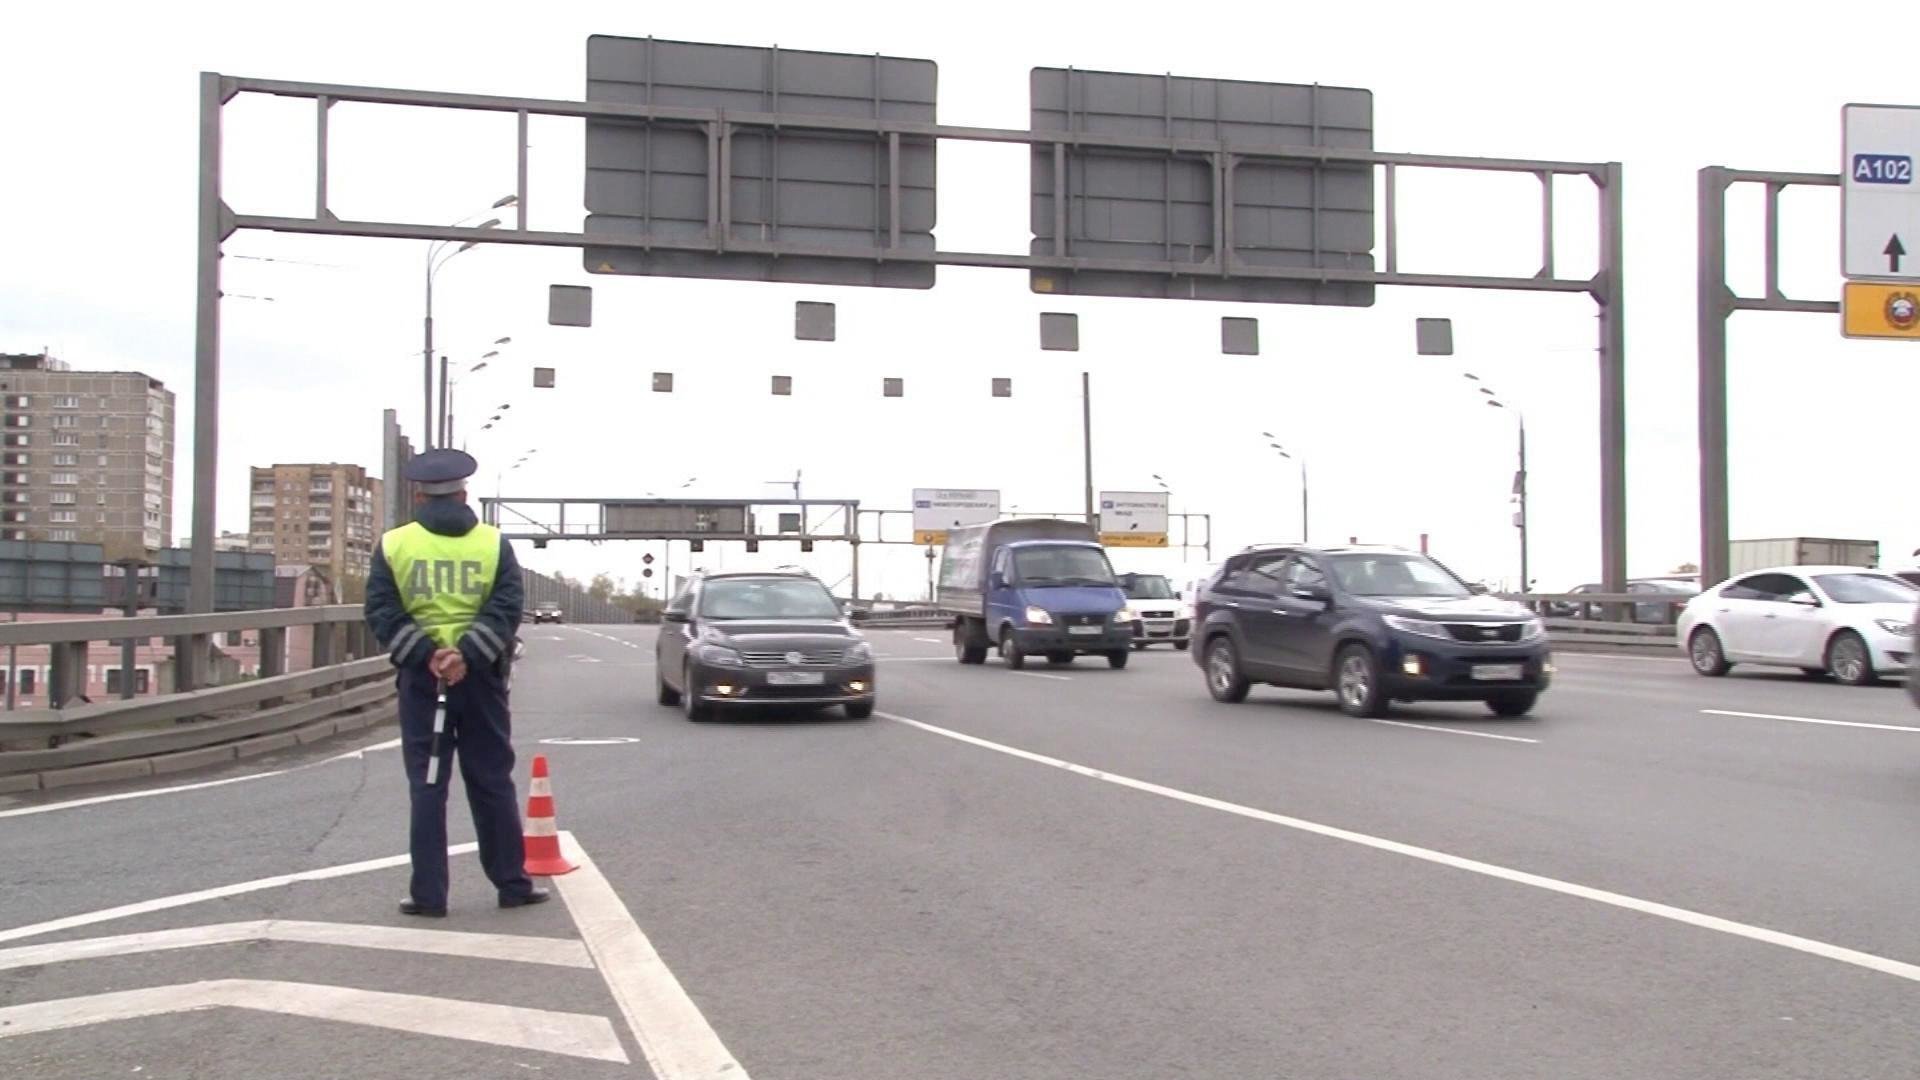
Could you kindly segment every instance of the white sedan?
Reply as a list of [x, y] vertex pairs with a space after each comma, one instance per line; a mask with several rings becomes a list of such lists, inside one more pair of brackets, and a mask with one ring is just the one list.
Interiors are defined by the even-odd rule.
[[1829, 674], [1847, 685], [1867, 685], [1888, 674], [1904, 674], [1913, 653], [1913, 622], [1920, 589], [1887, 572], [1844, 566], [1792, 566], [1746, 573], [1699, 594], [1685, 606], [1677, 622], [1677, 640], [1698, 674], [1722, 676], [1737, 662], [1800, 668], [1810, 675]]

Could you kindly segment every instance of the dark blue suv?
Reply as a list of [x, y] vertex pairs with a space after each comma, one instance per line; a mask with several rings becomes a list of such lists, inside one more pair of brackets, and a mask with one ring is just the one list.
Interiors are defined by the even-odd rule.
[[1253, 683], [1336, 692], [1342, 710], [1363, 718], [1383, 715], [1393, 701], [1482, 701], [1498, 716], [1526, 714], [1549, 684], [1553, 668], [1543, 622], [1520, 605], [1487, 596], [1426, 555], [1393, 548], [1272, 546], [1251, 548], [1228, 559], [1195, 599], [1195, 656], [1216, 701], [1242, 702]]

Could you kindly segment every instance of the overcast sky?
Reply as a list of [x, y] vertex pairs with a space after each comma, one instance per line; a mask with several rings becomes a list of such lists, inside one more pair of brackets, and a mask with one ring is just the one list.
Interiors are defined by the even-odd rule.
[[[1842, 103], [1913, 100], [1911, 66], [1862, 57], [1850, 24], [1785, 5], [1666, 5], [1658, 13], [1536, 4], [1233, 4], [1093, 12], [1081, 5], [507, 4], [411, 5], [341, 1], [275, 20], [261, 4], [47, 5], [14, 15], [1, 83], [0, 352], [49, 348], [76, 367], [145, 370], [180, 393], [176, 533], [190, 527], [196, 72], [577, 99], [584, 94], [586, 36], [599, 33], [930, 58], [937, 62], [942, 122], [1024, 128], [1030, 67], [1062, 66], [1372, 88], [1378, 149], [1625, 162], [1632, 574], [1658, 574], [1696, 557], [1694, 170], [1705, 164], [1830, 172], [1838, 168]], [[806, 495], [905, 509], [913, 486], [998, 488], [1024, 512], [1080, 506], [1078, 372], [1093, 372], [1097, 486], [1143, 491], [1168, 478], [1176, 510], [1212, 513], [1217, 553], [1299, 533], [1299, 473], [1257, 434], [1269, 430], [1310, 462], [1314, 539], [1416, 544], [1421, 533], [1460, 571], [1495, 582], [1518, 576], [1507, 498], [1514, 456], [1513, 417], [1484, 406], [1459, 372], [1472, 369], [1527, 412], [1530, 439], [1534, 574], [1549, 589], [1595, 579], [1599, 560], [1594, 306], [1587, 297], [1382, 288], [1372, 309], [1344, 309], [1036, 297], [1019, 271], [941, 269], [933, 291], [864, 290], [587, 275], [574, 251], [476, 248], [447, 267], [435, 302], [441, 349], [469, 363], [501, 335], [514, 343], [456, 393], [456, 405], [513, 403], [507, 422], [469, 442], [491, 495], [495, 469], [539, 449], [503, 482], [507, 495], [629, 496], [680, 488], [704, 498], [767, 497], [798, 467]], [[226, 244], [220, 524], [245, 529], [247, 465], [340, 459], [378, 467], [383, 408], [418, 430], [422, 243], [240, 234]], [[1911, 344], [1842, 341], [1837, 317], [1751, 313], [1732, 320], [1733, 535], [1874, 537], [1899, 562], [1920, 540], [1900, 489], [1919, 381]], [[451, 223], [514, 188], [512, 118], [344, 105], [332, 112], [331, 208], [341, 217]], [[1538, 269], [1538, 184], [1526, 177], [1402, 173], [1402, 269], [1527, 275]], [[240, 213], [310, 213], [313, 105], [304, 101], [243, 97], [227, 108], [227, 200]], [[1025, 148], [942, 143], [937, 238], [944, 248], [1024, 250], [1028, 240]], [[1790, 295], [1830, 299], [1838, 289], [1837, 196], [1812, 190], [1785, 200], [1783, 281]], [[531, 200], [533, 227], [578, 230], [583, 215], [580, 125], [535, 119]], [[1557, 190], [1561, 274], [1591, 272], [1595, 225], [1590, 184], [1568, 179]], [[537, 568], [636, 576], [638, 546], [569, 544], [522, 555]], [[1729, 214], [1735, 283], [1758, 287], [1759, 198], [1749, 190]], [[868, 555], [863, 590], [910, 594], [925, 582], [921, 553], [903, 548]], [[592, 329], [545, 326], [547, 284], [594, 286]], [[838, 303], [837, 343], [792, 341], [793, 301]], [[1078, 311], [1082, 352], [1040, 353], [1036, 312]], [[1218, 355], [1221, 314], [1260, 317], [1263, 356]], [[1414, 317], [1452, 317], [1459, 356], [1413, 356]], [[1173, 566], [1179, 551], [1117, 557], [1123, 568]], [[848, 559], [823, 548], [811, 564], [838, 581]], [[529, 388], [534, 363], [559, 369], [556, 390]], [[770, 374], [794, 376], [793, 398], [767, 395]], [[676, 373], [675, 394], [647, 391], [654, 370]], [[1012, 400], [990, 398], [992, 376], [1013, 377]], [[906, 397], [882, 399], [882, 377], [904, 377]]]

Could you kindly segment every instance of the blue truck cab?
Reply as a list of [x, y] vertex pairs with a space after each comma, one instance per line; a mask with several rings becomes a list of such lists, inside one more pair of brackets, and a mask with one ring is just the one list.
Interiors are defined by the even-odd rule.
[[1043, 657], [1055, 665], [1070, 664], [1077, 655], [1102, 655], [1114, 669], [1125, 668], [1132, 649], [1133, 631], [1124, 594], [1091, 525], [1056, 519], [1016, 519], [953, 529], [947, 534], [936, 602], [942, 612], [952, 617], [955, 657], [963, 664], [983, 664], [990, 649], [997, 649], [1005, 665], [1018, 671], [1029, 657]]

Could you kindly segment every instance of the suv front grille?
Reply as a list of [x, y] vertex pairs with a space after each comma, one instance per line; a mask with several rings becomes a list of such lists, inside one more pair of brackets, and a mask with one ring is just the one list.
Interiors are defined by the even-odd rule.
[[[843, 663], [845, 650], [833, 649], [800, 652], [799, 667], [829, 667]], [[742, 657], [749, 666], [760, 668], [777, 668], [793, 666], [786, 651], [770, 652], [743, 652]]]
[[1455, 640], [1474, 643], [1512, 643], [1520, 641], [1524, 623], [1446, 623], [1446, 628]]

